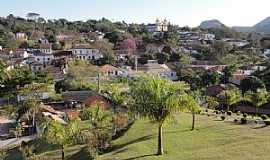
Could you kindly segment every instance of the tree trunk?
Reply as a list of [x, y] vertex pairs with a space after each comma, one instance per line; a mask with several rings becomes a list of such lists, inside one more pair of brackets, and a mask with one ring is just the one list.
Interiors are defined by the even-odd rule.
[[162, 138], [162, 124], [159, 124], [158, 131], [158, 146], [157, 155], [163, 155], [163, 151]]
[[61, 155], [62, 159], [63, 160], [65, 159], [64, 146], [63, 144], [61, 147], [61, 153], [62, 157]]
[[193, 131], [195, 128], [195, 113], [192, 113], [192, 126], [191, 130]]

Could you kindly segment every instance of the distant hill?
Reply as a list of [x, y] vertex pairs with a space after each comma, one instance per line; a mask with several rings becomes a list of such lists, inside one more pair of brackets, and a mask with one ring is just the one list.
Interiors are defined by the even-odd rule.
[[218, 20], [214, 19], [215, 20], [210, 20], [204, 21], [200, 24], [199, 28], [206, 30], [208, 30], [209, 33], [212, 33], [216, 35], [216, 39], [231, 38], [241, 38], [241, 34], [240, 34], [233, 29], [229, 27], [228, 27]]
[[208, 29], [213, 28], [218, 29], [220, 29], [226, 26], [218, 20], [214, 19], [215, 20], [210, 20], [204, 21], [200, 24], [199, 28]]
[[267, 17], [267, 18], [263, 20], [254, 26], [253, 27], [255, 32], [257, 32], [270, 33], [270, 17]]
[[248, 33], [252, 32], [265, 33], [269, 34], [270, 32], [270, 17], [268, 17], [266, 18], [260, 22], [253, 26], [249, 27], [238, 26], [236, 27], [232, 27], [233, 29], [239, 32]]
[[245, 26], [247, 27], [241, 26], [235, 26], [231, 28], [238, 32], [248, 33], [253, 31], [254, 30], [253, 27], [249, 27]]

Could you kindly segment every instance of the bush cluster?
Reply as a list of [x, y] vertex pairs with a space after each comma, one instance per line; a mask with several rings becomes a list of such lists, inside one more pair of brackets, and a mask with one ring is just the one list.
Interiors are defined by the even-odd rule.
[[224, 121], [226, 117], [225, 116], [221, 116], [221, 120], [223, 120]]
[[267, 120], [268, 118], [268, 116], [266, 115], [261, 115], [262, 120]]

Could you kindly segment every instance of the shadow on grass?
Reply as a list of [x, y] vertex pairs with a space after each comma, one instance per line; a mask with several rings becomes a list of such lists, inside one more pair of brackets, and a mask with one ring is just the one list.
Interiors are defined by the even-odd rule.
[[7, 152], [7, 158], [6, 156], [5, 160], [19, 160], [24, 158], [22, 153], [18, 148], [14, 148], [10, 150]]
[[261, 126], [251, 128], [253, 129], [260, 129], [268, 127], [268, 125], [263, 125]]
[[90, 156], [86, 149], [87, 148], [81, 148], [78, 152], [68, 157], [67, 160], [85, 160], [90, 159]]
[[218, 119], [216, 119], [214, 120], [213, 121], [226, 122], [224, 120]]
[[152, 136], [154, 135], [146, 135], [148, 136], [144, 136], [133, 140], [122, 144], [117, 145], [113, 145], [112, 148], [111, 147], [108, 151], [104, 152], [106, 153], [114, 151], [121, 149], [122, 149], [127, 146], [133, 144], [148, 140], [154, 137]]
[[[164, 131], [164, 134], [169, 134], [180, 133], [189, 132], [192, 130], [190, 129], [185, 129], [183, 130], [168, 131]], [[197, 128], [196, 130], [198, 130]]]
[[124, 149], [120, 149], [112, 154], [112, 155], [116, 155], [117, 154], [122, 153], [128, 150], [127, 148], [122, 148]]
[[124, 160], [135, 160], [136, 159], [148, 157], [157, 156], [156, 154], [147, 154], [149, 155], [145, 155], [133, 157], [125, 159], [121, 159]]
[[30, 142], [30, 146], [31, 144], [34, 148], [34, 150], [35, 154], [39, 154], [47, 152], [53, 151], [60, 148], [59, 147], [59, 146], [52, 144], [51, 144], [47, 142], [43, 139], [41, 138], [37, 138], [39, 139], [36, 139]]

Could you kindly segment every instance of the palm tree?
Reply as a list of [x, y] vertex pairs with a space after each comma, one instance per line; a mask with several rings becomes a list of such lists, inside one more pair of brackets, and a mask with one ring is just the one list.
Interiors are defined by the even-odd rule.
[[20, 95], [26, 98], [25, 99], [19, 103], [20, 107], [18, 113], [19, 111], [19, 115], [18, 119], [20, 119], [22, 115], [26, 115], [28, 118], [29, 121], [31, 116], [32, 120], [32, 125], [36, 130], [36, 115], [38, 112], [41, 105], [40, 94], [40, 92], [45, 91], [47, 91], [47, 88], [48, 84], [40, 84], [32, 83], [34, 84], [29, 84], [25, 87], [19, 90]]
[[98, 105], [94, 106], [90, 106], [89, 108], [83, 110], [81, 115], [85, 120], [89, 120], [90, 122], [91, 134], [89, 142], [89, 147], [94, 154], [107, 148], [108, 145], [111, 139], [111, 131], [112, 127], [111, 125], [113, 118], [112, 120], [112, 115], [109, 111], [105, 111]]
[[149, 118], [154, 122], [158, 124], [158, 144], [157, 155], [163, 155], [162, 134], [162, 128], [165, 121], [175, 113], [177, 113], [185, 108], [186, 93], [184, 92], [189, 89], [188, 85], [182, 82], [172, 82], [168, 80], [163, 79], [160, 77], [147, 77], [145, 76], [135, 82], [131, 87], [131, 95], [133, 99], [131, 103], [132, 107], [131, 108], [132, 111], [140, 116]]
[[61, 156], [62, 160], [66, 159], [65, 158], [65, 148], [67, 145], [76, 143], [81, 137], [80, 136], [80, 132], [79, 123], [77, 120], [73, 121], [72, 121], [68, 124], [67, 125], [61, 124], [53, 120], [49, 120], [43, 127], [43, 137], [50, 143], [59, 145], [61, 148]]
[[90, 115], [90, 119], [91, 127], [92, 125], [93, 129], [98, 129], [96, 130], [100, 129], [109, 128], [109, 123], [111, 122], [112, 118], [112, 117], [110, 112], [103, 111], [99, 105], [95, 106], [92, 106], [88, 111]]
[[199, 114], [200, 109], [199, 102], [200, 102], [200, 98], [199, 94], [201, 93], [197, 92], [193, 92], [192, 96], [188, 95], [184, 97], [185, 99], [186, 100], [182, 101], [186, 103], [184, 104], [187, 109], [191, 112], [192, 116], [192, 126], [191, 130], [193, 131], [195, 128], [195, 116], [198, 112]]
[[257, 117], [259, 107], [267, 102], [269, 98], [269, 94], [268, 93], [265, 89], [259, 89], [255, 92], [251, 92], [249, 91], [245, 96], [246, 99], [252, 103], [255, 107], [255, 114]]

